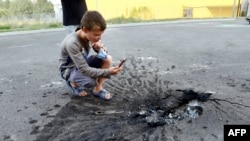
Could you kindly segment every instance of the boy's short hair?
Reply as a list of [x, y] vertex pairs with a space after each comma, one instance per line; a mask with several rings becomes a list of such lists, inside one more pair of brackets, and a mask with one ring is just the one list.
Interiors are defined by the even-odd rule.
[[104, 31], [106, 28], [106, 22], [102, 15], [97, 11], [86, 11], [81, 20], [80, 28], [83, 29], [84, 27], [88, 30], [90, 31], [98, 29], [99, 30]]

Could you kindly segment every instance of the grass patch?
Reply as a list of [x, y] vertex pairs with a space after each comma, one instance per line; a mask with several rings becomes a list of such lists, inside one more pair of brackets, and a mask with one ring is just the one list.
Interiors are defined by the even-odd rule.
[[62, 24], [60, 23], [49, 23], [48, 26], [50, 28], [58, 28], [62, 27]]
[[[63, 27], [62, 22], [41, 22], [33, 20], [29, 20], [31, 21], [10, 21], [1, 25], [1, 20], [0, 23], [0, 32], [6, 32], [17, 31], [34, 30], [46, 29], [61, 28]], [[166, 21], [166, 19], [164, 20], [145, 20], [134, 18], [130, 18], [119, 17], [115, 18], [107, 20], [107, 24], [117, 24], [134, 23], [146, 22], [159, 21]]]
[[11, 26], [9, 25], [0, 25], [0, 30], [6, 30], [11, 29]]
[[178, 19], [156, 19], [146, 20], [134, 18], [126, 18], [122, 17], [119, 17], [115, 18], [107, 20], [107, 23], [110, 24], [122, 24], [131, 23], [135, 23], [150, 22], [158, 22], [169, 21], [173, 21], [180, 20], [180, 18]]
[[118, 24], [129, 23], [133, 23], [142, 22], [142, 20], [133, 18], [126, 18], [122, 17], [118, 17], [116, 18], [115, 18], [107, 20], [107, 23], [110, 24]]
[[13, 22], [10, 24], [5, 24], [1, 25], [0, 23], [0, 32], [4, 32], [19, 31], [33, 30], [48, 29], [59, 28], [63, 27], [62, 23], [58, 22], [45, 23], [41, 23], [32, 21], [33, 22]]
[[[63, 28], [62, 22], [52, 22], [54, 21], [48, 22], [40, 22], [35, 20], [31, 20], [29, 21], [10, 21], [7, 23], [3, 22], [5, 21], [0, 21], [0, 32], [5, 32], [18, 31], [33, 30], [48, 29], [59, 28]], [[133, 23], [152, 22], [156, 22], [171, 21], [182, 20], [182, 18], [170, 19], [160, 19], [144, 20], [136, 18], [132, 18], [116, 17], [118, 18], [109, 19], [107, 20], [107, 24], [120, 24]], [[209, 18], [200, 18], [203, 19], [211, 19]], [[188, 18], [184, 18], [185, 20], [189, 20]], [[190, 20], [193, 19], [195, 18], [190, 18]]]

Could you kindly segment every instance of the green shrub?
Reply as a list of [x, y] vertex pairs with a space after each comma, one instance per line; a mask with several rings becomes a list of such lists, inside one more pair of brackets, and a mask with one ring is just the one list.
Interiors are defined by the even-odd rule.
[[11, 26], [9, 25], [0, 25], [0, 30], [12, 29], [11, 28]]
[[241, 15], [239, 16], [244, 17], [248, 14], [247, 13], [246, 11], [241, 11]]
[[131, 23], [134, 23], [142, 21], [143, 20], [132, 18], [126, 18], [122, 17], [118, 17], [116, 18], [115, 18], [107, 20], [107, 23], [114, 24]]
[[51, 23], [47, 26], [50, 28], [58, 28], [63, 26], [59, 23]]

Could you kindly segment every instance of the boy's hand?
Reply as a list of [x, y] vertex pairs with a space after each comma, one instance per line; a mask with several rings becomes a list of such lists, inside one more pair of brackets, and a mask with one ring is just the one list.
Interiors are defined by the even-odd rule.
[[100, 42], [93, 43], [92, 46], [95, 50], [99, 52], [100, 48], [103, 48], [106, 52], [106, 50], [103, 43], [99, 41]]
[[122, 67], [111, 67], [110, 70], [110, 75], [115, 75], [119, 73], [122, 69]]

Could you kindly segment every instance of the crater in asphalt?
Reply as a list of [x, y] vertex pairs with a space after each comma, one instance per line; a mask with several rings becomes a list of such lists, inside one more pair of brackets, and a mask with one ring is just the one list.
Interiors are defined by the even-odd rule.
[[199, 93], [192, 90], [169, 90], [163, 95], [153, 94], [145, 98], [141, 97], [130, 101], [125, 98], [119, 101], [119, 96], [109, 102], [101, 100], [91, 95], [81, 98], [72, 97], [72, 100], [62, 108], [53, 121], [46, 125], [40, 133], [36, 127], [31, 133], [39, 133], [36, 141], [53, 140], [60, 140], [66, 141], [70, 140], [74, 141], [85, 140], [133, 140], [133, 136], [140, 135], [150, 135], [152, 131], [158, 126], [165, 126], [177, 124], [179, 120], [186, 118], [198, 118], [203, 113], [203, 102], [206, 102], [212, 93]]
[[112, 101], [103, 101], [91, 95], [81, 98], [71, 97], [71, 101], [61, 108], [61, 110], [55, 115], [53, 120], [42, 128], [41, 131], [36, 128], [31, 132], [32, 134], [37, 133], [37, 141], [53, 140], [54, 141], [75, 141], [96, 140], [100, 141], [107, 140], [124, 140], [128, 141], [149, 140], [152, 138], [158, 140], [168, 140], [163, 131], [158, 129], [165, 126], [176, 125], [181, 120], [187, 118], [192, 119], [199, 118], [203, 113], [206, 110], [203, 105], [209, 100], [212, 93], [200, 92], [195, 91], [192, 89], [185, 89], [173, 90], [168, 87], [173, 83], [164, 79], [159, 71], [157, 60], [142, 60], [131, 57], [124, 67], [122, 74], [118, 76], [106, 81], [105, 88], [111, 92], [114, 95]]
[[203, 109], [202, 102], [206, 102], [212, 94], [210, 93], [198, 93], [192, 90], [176, 90], [172, 91], [169, 91], [168, 95], [164, 98], [154, 101], [152, 101], [146, 105], [141, 105], [139, 106], [137, 111], [136, 111], [130, 116], [135, 119], [137, 123], [138, 121], [147, 123], [148, 125], [152, 127], [161, 126], [167, 124], [174, 124], [179, 120], [183, 119], [186, 116], [193, 118], [197, 118], [202, 115]]

